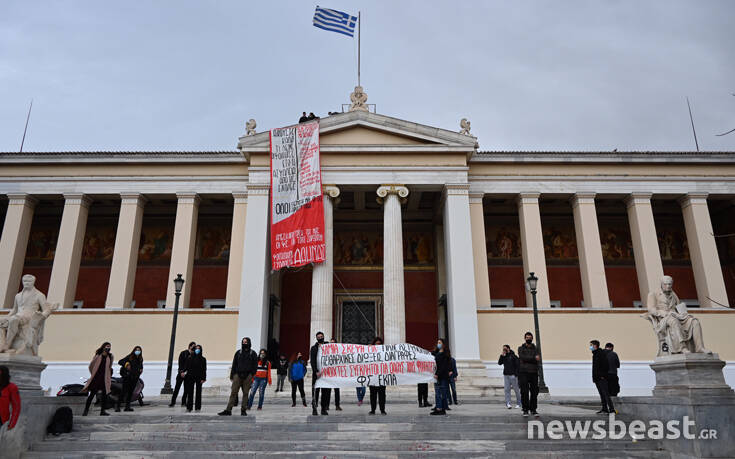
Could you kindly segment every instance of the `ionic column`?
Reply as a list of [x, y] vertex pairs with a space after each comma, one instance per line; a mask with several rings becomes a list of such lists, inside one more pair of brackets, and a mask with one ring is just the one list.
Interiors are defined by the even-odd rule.
[[324, 263], [314, 264], [312, 276], [311, 303], [311, 321], [309, 339], [313, 338], [318, 331], [322, 331], [328, 336], [332, 337], [333, 323], [333, 206], [333, 200], [337, 200], [340, 193], [338, 186], [326, 185], [323, 189], [323, 201], [325, 224], [325, 240], [326, 254]]
[[598, 224], [595, 206], [595, 193], [585, 192], [575, 194], [570, 201], [572, 205], [575, 225], [575, 231], [578, 251], [584, 301], [586, 308], [609, 308], [610, 306]]
[[245, 237], [242, 251], [239, 255], [242, 261], [238, 321], [237, 347], [239, 348], [241, 339], [246, 336], [251, 338], [254, 350], [267, 346], [268, 331], [269, 293], [268, 276], [271, 266], [269, 255], [270, 241], [268, 237], [269, 231], [269, 184], [248, 184], [248, 217], [245, 222]]
[[485, 309], [490, 308], [491, 304], [486, 242], [483, 203], [483, 193], [471, 193], [469, 196], [470, 214], [472, 230], [472, 241], [476, 295], [476, 302], [478, 309]]
[[129, 308], [132, 302], [140, 241], [144, 208], [146, 201], [145, 197], [138, 193], [121, 194], [121, 203], [109, 283], [105, 305], [106, 308]]
[[[523, 192], [518, 195], [518, 203], [524, 276], [527, 277], [531, 271], [538, 277], [537, 290], [537, 304], [539, 308], [550, 308], [550, 298], [541, 223], [540, 218], [539, 200], [540, 193], [530, 192]], [[532, 307], [532, 294], [527, 289], [526, 294], [526, 307]]]
[[195, 193], [177, 193], [177, 207], [170, 265], [167, 285], [166, 308], [173, 309], [175, 304], [175, 288], [173, 280], [180, 272], [185, 281], [181, 294], [179, 308], [189, 307], [193, 269], [200, 197]]
[[663, 271], [655, 224], [651, 204], [651, 193], [633, 193], [626, 198], [626, 203], [635, 263], [641, 301], [644, 307], [649, 292], [656, 291], [660, 286]]
[[480, 360], [475, 279], [473, 265], [469, 261], [473, 259], [472, 230], [468, 192], [469, 184], [445, 184], [443, 196], [443, 218], [447, 280], [447, 315], [449, 326], [449, 337], [452, 354], [457, 360]]
[[245, 229], [247, 210], [247, 191], [233, 193], [234, 200], [230, 247], [230, 253], [228, 265], [228, 273], [225, 304], [226, 308], [233, 308], [239, 306], [240, 291], [240, 284], [243, 262], [242, 256], [245, 236]]
[[26, 193], [8, 194], [9, 201], [0, 242], [0, 285], [0, 308], [12, 308], [15, 295], [18, 291], [21, 279], [34, 210], [37, 203], [36, 199]]
[[377, 189], [378, 201], [382, 203], [384, 208], [384, 250], [383, 273], [384, 307], [384, 338], [386, 344], [393, 344], [405, 342], [405, 299], [401, 203], [408, 196], [409, 190], [403, 185], [383, 185]]
[[88, 196], [80, 193], [64, 194], [65, 202], [56, 249], [53, 262], [48, 294], [47, 298], [50, 303], [59, 303], [60, 307], [65, 308], [72, 307], [76, 290], [84, 238], [85, 234], [89, 208], [92, 201]]
[[703, 308], [719, 307], [719, 305], [728, 305], [728, 299], [725, 287], [724, 280], [714, 236], [712, 225], [707, 203], [707, 193], [690, 193], [679, 199], [682, 209], [690, 256], [692, 265], [699, 304]]

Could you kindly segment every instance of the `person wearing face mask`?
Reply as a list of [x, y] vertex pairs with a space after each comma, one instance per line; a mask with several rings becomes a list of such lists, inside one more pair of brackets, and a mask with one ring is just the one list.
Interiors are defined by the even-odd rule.
[[530, 331], [525, 333], [524, 337], [525, 343], [518, 348], [519, 368], [518, 378], [521, 391], [522, 408], [523, 416], [528, 418], [529, 410], [533, 416], [538, 417], [537, 408], [537, 400], [539, 388], [538, 383], [538, 363], [541, 357], [533, 343], [533, 335]]
[[[178, 358], [178, 370], [176, 376], [176, 382], [169, 408], [175, 406], [179, 391], [184, 381], [186, 370], [186, 363], [189, 357], [193, 354], [196, 343], [192, 341], [185, 350], [181, 352]], [[182, 396], [181, 405], [186, 406], [186, 392]]]
[[288, 368], [288, 378], [291, 384], [292, 407], [296, 407], [296, 390], [299, 390], [301, 397], [303, 406], [306, 407], [307, 405], [305, 398], [304, 382], [304, 378], [306, 374], [306, 365], [303, 360], [302, 353], [298, 352], [295, 358], [293, 358]]
[[203, 355], [203, 349], [201, 345], [196, 345], [194, 349], [194, 353], [190, 356], [187, 362], [187, 369], [184, 383], [186, 399], [186, 404], [187, 412], [191, 412], [193, 407], [197, 411], [201, 411], [201, 400], [202, 386], [207, 378], [206, 372], [207, 368], [207, 362]]
[[327, 388], [320, 389], [315, 387], [316, 380], [321, 376], [321, 372], [318, 371], [317, 358], [319, 346], [325, 343], [324, 333], [320, 331], [316, 333], [316, 343], [310, 348], [310, 357], [309, 361], [312, 369], [312, 415], [318, 415], [317, 408], [321, 396], [321, 415], [328, 415], [328, 411], [331, 395], [331, 389]]
[[[371, 415], [375, 415], [376, 405], [379, 405], [381, 414], [386, 415], [387, 413], [385, 409], [386, 401], [386, 386], [374, 386], [370, 385], [369, 388], [371, 411], [368, 413]], [[371, 344], [378, 346], [383, 344], [383, 340], [379, 337], [375, 337]]]
[[502, 346], [502, 352], [498, 361], [498, 365], [503, 365], [504, 391], [506, 406], [508, 409], [512, 409], [511, 398], [511, 389], [515, 392], [516, 402], [516, 408], [520, 408], [521, 402], [520, 390], [518, 382], [519, 360], [508, 344]]
[[283, 392], [283, 388], [285, 380], [288, 374], [289, 361], [287, 359], [285, 355], [281, 354], [276, 364], [277, 378], [277, 386], [275, 392]]
[[601, 410], [596, 413], [601, 414], [614, 413], [615, 411], [612, 400], [609, 394], [607, 377], [608, 377], [609, 364], [605, 350], [601, 349], [600, 344], [598, 340], [591, 340], [589, 348], [592, 353], [592, 379], [596, 386], [601, 400]]
[[[334, 395], [335, 407], [336, 411], [342, 411], [341, 407], [340, 406], [340, 389], [338, 388], [334, 388], [333, 391], [334, 391]], [[337, 342], [335, 338], [331, 338], [329, 343], [335, 343]]]
[[241, 348], [235, 353], [231, 367], [230, 380], [232, 381], [230, 397], [226, 409], [217, 414], [223, 416], [228, 416], [232, 414], [231, 411], [235, 404], [241, 389], [244, 396], [242, 396], [241, 415], [246, 417], [247, 404], [248, 396], [255, 372], [257, 368], [258, 356], [251, 348], [251, 341], [249, 337], [244, 337], [241, 342]]
[[262, 410], [266, 385], [272, 385], [271, 372], [271, 364], [268, 358], [266, 349], [260, 349], [259, 356], [257, 363], [257, 369], [248, 401], [248, 409], [251, 409], [256, 392], [259, 392], [258, 410]]
[[110, 415], [105, 410], [107, 402], [107, 395], [110, 391], [111, 384], [113, 355], [111, 353], [111, 346], [109, 342], [104, 342], [95, 352], [95, 354], [89, 366], [89, 370], [91, 376], [83, 388], [81, 392], [89, 392], [84, 409], [83, 416], [87, 416], [92, 402], [98, 392], [102, 392], [100, 415], [105, 416]]
[[452, 374], [451, 354], [443, 339], [439, 338], [437, 341], [436, 348], [433, 353], [435, 357], [436, 367], [434, 377], [436, 384], [435, 386], [437, 394], [435, 408], [431, 411], [430, 415], [445, 415], [448, 408], [449, 390], [449, 384]]
[[120, 366], [120, 374], [123, 380], [122, 392], [118, 398], [115, 411], [120, 412], [121, 403], [125, 401], [125, 412], [132, 412], [133, 410], [130, 406], [132, 395], [143, 370], [143, 363], [142, 348], [139, 346], [135, 346], [129, 355], [125, 357], [118, 362]]

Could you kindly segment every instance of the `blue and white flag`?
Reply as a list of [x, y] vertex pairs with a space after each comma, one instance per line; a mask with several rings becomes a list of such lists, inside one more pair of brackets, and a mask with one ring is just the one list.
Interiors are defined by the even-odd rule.
[[322, 29], [339, 33], [352, 37], [354, 36], [355, 27], [358, 20], [358, 18], [347, 13], [331, 9], [321, 8], [317, 6], [314, 14], [313, 23], [314, 26]]

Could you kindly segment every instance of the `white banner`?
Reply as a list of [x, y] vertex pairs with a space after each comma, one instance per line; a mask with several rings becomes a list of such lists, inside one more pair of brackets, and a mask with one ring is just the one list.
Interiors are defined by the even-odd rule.
[[316, 388], [327, 388], [381, 386], [411, 385], [434, 382], [435, 360], [434, 356], [426, 350], [417, 346], [406, 343], [391, 345], [363, 345], [339, 343], [328, 343], [320, 346], [317, 356], [317, 367], [321, 373], [321, 377], [316, 381]]

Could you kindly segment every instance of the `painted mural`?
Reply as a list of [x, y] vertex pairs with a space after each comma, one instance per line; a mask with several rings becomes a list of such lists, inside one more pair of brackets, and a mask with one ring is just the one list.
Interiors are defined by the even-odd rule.
[[685, 232], [683, 229], [669, 229], [662, 225], [656, 225], [665, 227], [661, 228], [657, 228], [657, 235], [662, 261], [689, 261], [690, 258], [688, 248], [688, 244]]
[[542, 231], [546, 261], [576, 261], [578, 258], [578, 254], [576, 242], [576, 238], [573, 225], [566, 225], [560, 224], [545, 228]]
[[519, 228], [506, 226], [488, 226], [486, 229], [486, 243], [488, 264], [522, 264], [521, 238]]
[[623, 223], [607, 222], [599, 221], [600, 233], [600, 239], [603, 257], [603, 260], [612, 264], [629, 264], [634, 262], [632, 242], [629, 230], [625, 227]]
[[59, 224], [50, 224], [43, 224], [33, 225], [29, 236], [26, 254], [26, 263], [43, 263], [52, 261], [54, 257], [55, 253], [59, 229]]
[[[335, 265], [348, 266], [383, 266], [383, 239], [382, 232], [374, 231], [334, 231], [334, 253]], [[405, 231], [404, 236], [404, 266], [432, 266], [435, 260], [432, 232], [423, 232]]]
[[223, 222], [206, 222], [199, 225], [197, 234], [196, 255], [196, 260], [214, 262], [225, 262], [229, 260], [230, 252], [231, 228], [231, 223]]
[[174, 227], [173, 225], [154, 224], [149, 226], [144, 226], [141, 232], [141, 240], [138, 257], [140, 262], [148, 263], [165, 262], [170, 261], [172, 248]]
[[103, 262], [112, 260], [114, 250], [116, 231], [114, 223], [98, 222], [90, 222], [87, 227], [82, 249], [82, 263], [88, 263]]

